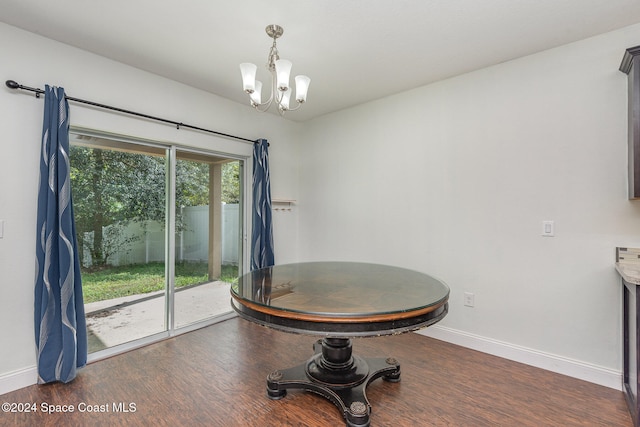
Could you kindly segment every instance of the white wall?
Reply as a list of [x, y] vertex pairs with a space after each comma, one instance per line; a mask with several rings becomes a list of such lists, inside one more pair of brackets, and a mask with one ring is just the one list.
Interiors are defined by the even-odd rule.
[[[625, 49], [640, 44], [640, 25], [491, 67], [323, 117], [310, 122], [302, 149], [299, 212], [300, 260], [353, 260], [393, 264], [419, 270], [443, 279], [451, 287], [450, 312], [440, 325], [453, 336], [465, 336], [546, 357], [549, 363], [569, 362], [604, 374], [607, 385], [619, 388], [621, 365], [621, 287], [613, 266], [615, 246], [640, 247], [640, 202], [628, 201], [626, 191], [627, 112], [626, 75], [617, 71]], [[555, 220], [556, 237], [541, 237], [542, 220]], [[463, 292], [475, 293], [475, 308], [463, 307]]]
[[[272, 152], [272, 190], [295, 196], [297, 191], [297, 164], [290, 159], [297, 156], [299, 125], [271, 115], [260, 115], [247, 106], [243, 106], [186, 86], [38, 36], [0, 23], [0, 56], [2, 60], [2, 82], [12, 79], [27, 86], [42, 87], [46, 84], [64, 87], [68, 95], [145, 113], [252, 139], [264, 137], [270, 140]], [[0, 325], [0, 380], [0, 394], [10, 389], [34, 382], [35, 350], [33, 327], [33, 295], [35, 240], [35, 215], [43, 102], [27, 92], [22, 93], [8, 89], [3, 83], [0, 89], [0, 114], [3, 130], [0, 142], [0, 220], [4, 220], [4, 236], [0, 241]], [[70, 120], [73, 125], [251, 157], [252, 145], [152, 122], [89, 108], [78, 103], [70, 103]], [[275, 235], [280, 258], [292, 260], [295, 255], [295, 244], [287, 245]]]

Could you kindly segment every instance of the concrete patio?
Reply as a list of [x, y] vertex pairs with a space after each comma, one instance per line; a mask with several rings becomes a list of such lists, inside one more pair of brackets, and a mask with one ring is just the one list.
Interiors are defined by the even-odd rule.
[[[135, 295], [85, 304], [85, 309], [89, 339], [89, 353], [141, 338], [164, 331], [165, 307], [164, 290], [147, 294]], [[232, 311], [230, 304], [229, 283], [218, 281], [178, 289], [175, 294], [175, 326], [178, 328]]]

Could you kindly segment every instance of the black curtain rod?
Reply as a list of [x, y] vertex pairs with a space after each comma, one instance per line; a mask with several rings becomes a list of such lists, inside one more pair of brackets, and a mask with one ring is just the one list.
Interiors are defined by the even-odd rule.
[[[257, 142], [258, 141], [223, 133], [204, 128], [194, 126], [170, 120], [149, 115], [94, 102], [72, 97], [65, 95], [65, 98], [70, 101], [86, 104], [97, 107], [153, 120], [175, 125], [178, 130], [182, 127], [204, 132], [210, 133], [251, 143]], [[38, 88], [34, 88], [22, 85], [13, 80], [6, 80], [6, 86], [12, 89], [20, 89], [35, 92], [37, 99], [45, 91]]]

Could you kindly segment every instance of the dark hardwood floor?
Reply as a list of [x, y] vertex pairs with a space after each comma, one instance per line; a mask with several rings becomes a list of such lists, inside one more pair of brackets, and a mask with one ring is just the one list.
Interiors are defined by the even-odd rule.
[[[266, 397], [266, 375], [273, 370], [297, 365], [311, 356], [314, 337], [274, 331], [234, 317], [230, 320], [159, 343], [88, 365], [72, 383], [32, 386], [0, 396], [0, 401], [19, 404], [36, 403], [37, 412], [19, 414], [0, 412], [0, 425], [31, 426], [252, 426], [344, 426], [339, 410], [328, 401], [311, 393], [291, 390], [283, 400], [273, 401]], [[354, 352], [365, 357], [394, 357], [400, 361], [402, 376], [399, 384], [376, 380], [366, 389], [372, 407], [371, 426], [632, 426], [622, 392], [460, 347], [412, 333], [394, 336], [354, 340]], [[74, 413], [42, 413], [43, 405], [74, 405]], [[85, 406], [109, 412], [80, 412]], [[116, 412], [117, 408], [130, 410]]]

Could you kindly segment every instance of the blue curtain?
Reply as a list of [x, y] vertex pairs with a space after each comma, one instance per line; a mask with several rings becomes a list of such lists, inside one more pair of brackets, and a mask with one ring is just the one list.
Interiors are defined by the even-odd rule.
[[272, 222], [269, 166], [268, 157], [268, 143], [266, 139], [260, 139], [254, 144], [253, 159], [253, 200], [251, 262], [251, 270], [254, 270], [274, 265], [274, 256]]
[[45, 91], [45, 103], [40, 165], [40, 176], [37, 215], [36, 268], [35, 293], [35, 335], [37, 350], [38, 384], [58, 381], [66, 383], [75, 378], [77, 369], [85, 365], [87, 360], [87, 334], [74, 218], [71, 197], [69, 151], [69, 109], [63, 88], [51, 88], [47, 85]]

